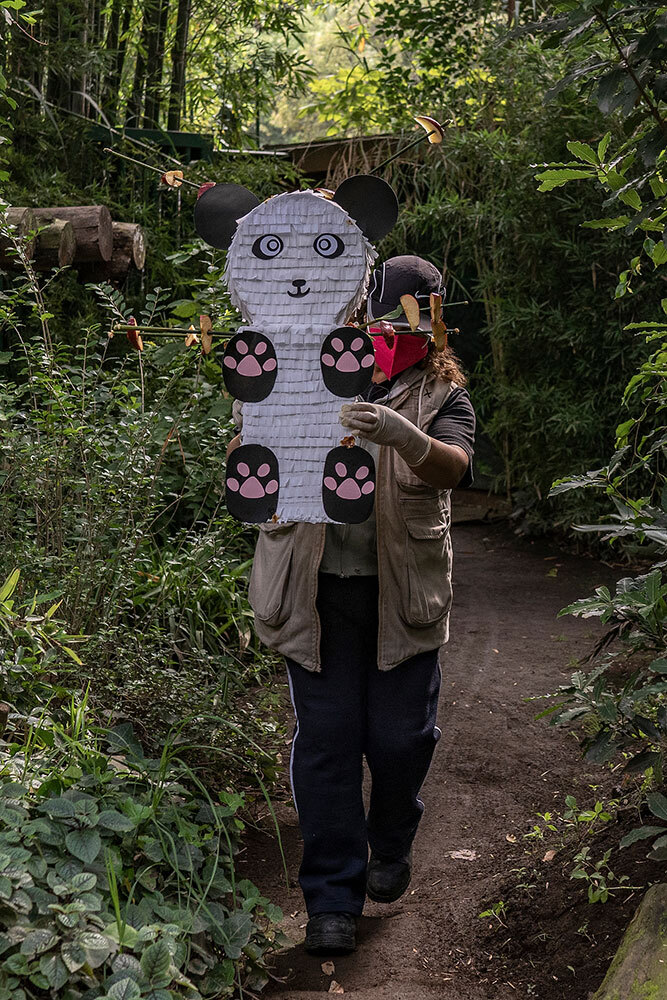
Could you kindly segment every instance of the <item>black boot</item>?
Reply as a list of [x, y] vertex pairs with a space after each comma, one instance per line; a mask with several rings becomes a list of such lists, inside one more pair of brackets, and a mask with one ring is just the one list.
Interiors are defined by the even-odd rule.
[[354, 951], [356, 946], [356, 919], [352, 914], [335, 912], [317, 914], [310, 918], [307, 925], [305, 943], [305, 950], [309, 953], [315, 955], [342, 955]]
[[401, 897], [410, 884], [411, 876], [412, 851], [406, 855], [393, 861], [385, 861], [371, 854], [367, 870], [367, 895], [371, 900], [382, 903], [391, 903]]

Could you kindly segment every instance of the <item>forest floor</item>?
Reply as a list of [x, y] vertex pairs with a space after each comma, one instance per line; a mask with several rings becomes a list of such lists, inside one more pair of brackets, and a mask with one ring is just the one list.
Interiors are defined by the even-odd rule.
[[[563, 816], [566, 795], [573, 795], [582, 809], [620, 793], [618, 772], [584, 763], [575, 736], [534, 717], [546, 704], [525, 699], [553, 692], [572, 675], [575, 660], [588, 653], [600, 627], [589, 621], [555, 617], [561, 608], [599, 585], [612, 583], [622, 572], [590, 559], [564, 554], [543, 543], [517, 539], [506, 524], [459, 524], [454, 527], [455, 591], [450, 640], [442, 658], [443, 677], [438, 722], [443, 734], [422, 794], [426, 808], [415, 845], [413, 880], [405, 896], [390, 906], [368, 902], [359, 925], [357, 952], [333, 959], [333, 967], [305, 953], [302, 945], [307, 917], [297, 881], [301, 839], [284, 776], [277, 809], [290, 882], [287, 888], [277, 839], [268, 816], [249, 835], [240, 868], [285, 912], [282, 928], [291, 943], [274, 958], [273, 979], [263, 995], [275, 1000], [306, 1000], [326, 992], [349, 994], [359, 1000], [502, 1000], [533, 997], [545, 1000], [587, 1000], [599, 985], [642, 892], [623, 888], [606, 903], [589, 904], [584, 883], [570, 878], [580, 841], [549, 833], [545, 839], [526, 837], [544, 812]], [[596, 860], [612, 847], [611, 867], [617, 877], [628, 873], [630, 887], [661, 881], [661, 871], [645, 861], [645, 844], [619, 851], [618, 839], [638, 821], [630, 808], [588, 840]], [[479, 915], [502, 901], [499, 917]]]

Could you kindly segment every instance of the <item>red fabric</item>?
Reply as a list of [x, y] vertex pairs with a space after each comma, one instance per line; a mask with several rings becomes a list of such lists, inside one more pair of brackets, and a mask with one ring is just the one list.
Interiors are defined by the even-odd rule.
[[[405, 333], [386, 333], [378, 326], [368, 328], [373, 341], [376, 363], [389, 379], [415, 364], [427, 356], [429, 338], [423, 335], [416, 335]], [[383, 323], [381, 327], [386, 327], [390, 324]]]

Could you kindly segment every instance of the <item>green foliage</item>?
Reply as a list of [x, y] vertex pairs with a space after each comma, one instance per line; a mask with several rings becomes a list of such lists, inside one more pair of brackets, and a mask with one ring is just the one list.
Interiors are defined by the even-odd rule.
[[[82, 636], [69, 634], [57, 616], [61, 601], [53, 603], [50, 595], [36, 595], [22, 607], [15, 606], [14, 594], [20, 579], [20, 570], [16, 569], [0, 587], [0, 700], [7, 702], [18, 714], [29, 715], [43, 709], [51, 699], [65, 697], [67, 692], [62, 682], [66, 676], [68, 663], [82, 666], [79, 656], [72, 647], [84, 640]], [[53, 672], [57, 669], [60, 679], [60, 684], [54, 685]]]
[[625, 875], [617, 877], [610, 868], [609, 861], [612, 853], [611, 849], [607, 850], [601, 858], [595, 861], [592, 855], [590, 847], [584, 846], [574, 858], [575, 866], [571, 873], [570, 878], [584, 881], [587, 886], [587, 892], [589, 903], [606, 902], [612, 896], [621, 889], [627, 890], [639, 888], [623, 885], [630, 879]]
[[544, 841], [548, 835], [557, 835], [561, 845], [564, 845], [573, 839], [579, 844], [596, 834], [603, 825], [611, 821], [616, 811], [617, 801], [613, 800], [605, 803], [597, 799], [590, 809], [581, 808], [573, 795], [567, 795], [565, 799], [565, 807], [563, 811], [548, 811], [544, 813], [538, 813], [539, 822], [533, 825], [532, 829], [524, 835], [524, 839]]
[[129, 724], [95, 731], [82, 704], [73, 708], [73, 724], [63, 725], [43, 715], [26, 743], [10, 737], [0, 755], [0, 993], [2, 1000], [48, 996], [130, 998], [231, 996], [237, 984], [256, 988], [265, 982], [262, 957], [274, 938], [269, 926], [282, 915], [249, 881], [235, 879], [234, 859], [243, 825], [237, 814], [244, 804], [243, 795], [222, 791], [212, 798], [167, 742], [159, 759], [145, 758]]

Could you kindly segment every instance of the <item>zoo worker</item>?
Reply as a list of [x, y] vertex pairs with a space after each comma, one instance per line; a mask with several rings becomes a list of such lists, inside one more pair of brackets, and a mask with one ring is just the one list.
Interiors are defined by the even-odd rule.
[[[367, 309], [371, 322], [397, 309], [402, 294], [414, 294], [420, 305], [420, 333], [412, 334], [406, 321], [394, 321], [395, 338], [374, 337], [376, 363], [371, 387], [359, 401], [341, 407], [341, 423], [375, 458], [377, 476], [375, 515], [362, 524], [262, 523], [250, 581], [250, 598], [259, 639], [285, 656], [296, 721], [290, 760], [290, 777], [304, 845], [299, 879], [309, 916], [304, 947], [312, 954], [342, 954], [355, 949], [356, 923], [367, 897], [382, 904], [395, 901], [407, 890], [411, 876], [411, 846], [424, 808], [419, 796], [440, 733], [435, 722], [440, 682], [439, 648], [447, 641], [451, 596], [450, 489], [471, 484], [475, 416], [458, 361], [449, 349], [437, 353], [430, 338], [430, 292], [443, 293], [440, 273], [431, 263], [411, 255], [392, 258], [372, 273]], [[367, 760], [372, 782], [368, 815], [362, 797], [363, 757]]]

